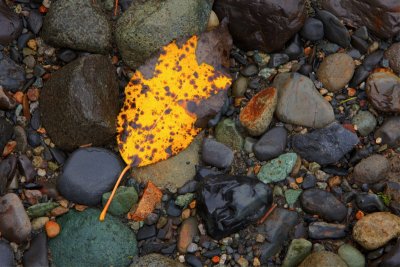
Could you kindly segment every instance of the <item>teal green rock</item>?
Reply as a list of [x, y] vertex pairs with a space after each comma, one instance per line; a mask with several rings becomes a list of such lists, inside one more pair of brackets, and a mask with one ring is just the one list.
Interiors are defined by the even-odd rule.
[[277, 158], [270, 161], [261, 167], [260, 171], [257, 175], [258, 179], [267, 184], [273, 182], [277, 182], [285, 179], [292, 170], [296, 162], [297, 158], [297, 153], [287, 153], [283, 154]]
[[[133, 187], [128, 187], [122, 186], [117, 189], [117, 190], [111, 203], [109, 207], [109, 213], [113, 215], [118, 216], [122, 215], [128, 212], [133, 205], [137, 203], [138, 199], [138, 194], [135, 188]], [[112, 192], [108, 192], [103, 194], [102, 199], [102, 203], [104, 207], [106, 204]]]
[[302, 192], [302, 190], [287, 189], [289, 190], [285, 191], [285, 197], [286, 201], [289, 206], [293, 205], [297, 200], [301, 194]]
[[339, 248], [338, 253], [340, 257], [344, 260], [349, 267], [364, 267], [366, 263], [364, 255], [357, 249], [352, 246], [348, 244], [344, 244]]
[[283, 262], [282, 267], [295, 267], [299, 265], [311, 252], [312, 248], [312, 243], [309, 241], [305, 239], [301, 238], [302, 239], [293, 239], [290, 244], [288, 250], [288, 251]]
[[356, 126], [357, 130], [362, 136], [366, 136], [370, 134], [375, 128], [377, 124], [377, 120], [376, 119], [372, 113], [368, 111], [359, 111], [354, 117], [352, 121], [352, 124]]
[[243, 146], [244, 142], [244, 140], [237, 128], [234, 121], [230, 119], [226, 119], [220, 122], [219, 122], [215, 129], [215, 136], [216, 140], [230, 147], [235, 150], [241, 150]]
[[61, 227], [61, 233], [56, 237], [49, 240], [49, 245], [54, 265], [58, 267], [64, 267], [111, 266], [128, 266], [134, 256], [138, 254], [137, 242], [134, 232], [112, 215], [108, 214], [103, 222], [99, 221], [100, 210], [89, 208], [82, 212], [78, 212], [73, 210], [62, 216], [57, 221]]
[[179, 262], [162, 255], [154, 253], [150, 254], [148, 254], [144, 256], [140, 257], [139, 257], [129, 266], [132, 267], [184, 267], [185, 265]]
[[51, 210], [59, 206], [59, 204], [54, 202], [48, 202], [44, 203], [39, 203], [31, 206], [27, 208], [27, 213], [30, 218], [35, 218], [44, 216], [49, 213], [50, 213]]
[[187, 207], [194, 198], [195, 197], [194, 193], [188, 193], [184, 195], [180, 195], [176, 198], [175, 203], [177, 205], [181, 207]]

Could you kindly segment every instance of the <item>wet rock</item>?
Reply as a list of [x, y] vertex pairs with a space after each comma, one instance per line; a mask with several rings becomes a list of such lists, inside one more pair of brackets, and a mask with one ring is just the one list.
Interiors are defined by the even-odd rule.
[[400, 41], [399, 43], [395, 43], [390, 46], [385, 52], [384, 57], [389, 60], [389, 64], [391, 68], [392, 68], [394, 72], [400, 75]]
[[357, 193], [356, 199], [357, 207], [361, 210], [365, 212], [370, 213], [379, 211], [383, 211], [386, 209], [384, 204], [380, 197], [374, 194], [362, 193], [358, 194]]
[[382, 267], [393, 267], [400, 266], [400, 241], [399, 239], [396, 243], [396, 245], [386, 254], [382, 257], [382, 260], [379, 266]]
[[312, 247], [312, 243], [309, 241], [305, 239], [301, 238], [302, 239], [293, 239], [290, 244], [284, 260], [282, 266], [283, 267], [295, 267], [301, 263], [311, 252]]
[[400, 234], [400, 217], [399, 217], [388, 212], [374, 212], [376, 213], [369, 214], [357, 221], [353, 229], [353, 236], [354, 240], [358, 242], [362, 247], [368, 250], [373, 250], [383, 246], [389, 241], [394, 238], [398, 237]]
[[202, 158], [203, 162], [212, 166], [214, 166], [218, 168], [222, 168], [222, 169], [230, 167], [232, 163], [234, 158], [234, 154], [232, 150], [227, 146], [210, 138], [206, 138], [203, 140], [202, 149]]
[[400, 78], [394, 74], [389, 72], [377, 72], [370, 75], [366, 83], [366, 91], [369, 99], [375, 108], [383, 112], [400, 112]]
[[155, 236], [156, 236], [156, 227], [153, 225], [144, 225], [138, 230], [137, 235], [137, 240], [139, 241], [151, 238]]
[[3, 117], [0, 117], [0, 147], [1, 155], [3, 151], [5, 146], [10, 139], [11, 139], [13, 132], [13, 126], [8, 120]]
[[22, 88], [25, 82], [25, 73], [24, 68], [18, 65], [11, 59], [9, 57], [3, 56], [0, 60], [0, 85], [5, 89], [10, 91], [14, 93], [18, 90]]
[[319, 129], [307, 134], [301, 134], [295, 135], [292, 139], [292, 145], [295, 151], [303, 158], [309, 161], [321, 164], [331, 164], [340, 160], [346, 153], [350, 152], [359, 141], [357, 135], [346, 129], [338, 123], [334, 122], [322, 129]]
[[[116, 40], [118, 47], [123, 59], [130, 67], [135, 68], [139, 66], [154, 53], [163, 46], [180, 37], [185, 37], [200, 33], [205, 30], [211, 10], [212, 2], [208, 0], [195, 1], [185, 0], [164, 0], [161, 5], [158, 0], [151, 0], [153, 1], [139, 2], [134, 1], [127, 11], [125, 11], [119, 19], [116, 26]], [[158, 35], [158, 39], [153, 37]], [[160, 25], [159, 21], [163, 21]]]
[[263, 161], [269, 160], [281, 155], [286, 147], [287, 139], [287, 130], [283, 127], [275, 127], [268, 131], [255, 143], [253, 147], [253, 151], [255, 155], [258, 160]]
[[376, 154], [377, 155], [372, 155], [364, 159], [355, 166], [353, 174], [353, 177], [357, 183], [362, 184], [366, 183], [368, 184], [372, 184], [384, 179], [390, 168], [389, 161], [383, 156]]
[[77, 150], [71, 154], [64, 166], [63, 173], [57, 178], [57, 187], [60, 193], [67, 199], [76, 203], [92, 206], [99, 204], [101, 201], [103, 194], [111, 190], [119, 175], [123, 167], [119, 158], [113, 153], [105, 149], [92, 147], [93, 148], [82, 148]]
[[136, 259], [134, 261], [130, 266], [131, 267], [180, 267], [184, 267], [185, 265], [177, 261], [175, 261], [167, 257], [160, 254], [159, 254], [151, 253], [153, 254], [148, 254], [144, 256], [139, 257]]
[[0, 215], [2, 219], [0, 222], [0, 231], [5, 238], [9, 241], [19, 244], [25, 241], [29, 238], [31, 231], [31, 224], [28, 216], [23, 206], [21, 201], [17, 195], [13, 193], [9, 193], [0, 198]]
[[377, 124], [377, 122], [374, 116], [371, 112], [367, 111], [359, 111], [353, 118], [352, 123], [356, 128], [359, 133], [363, 136], [366, 136], [370, 134], [375, 128]]
[[292, 170], [296, 163], [297, 159], [297, 155], [294, 153], [287, 153], [281, 155], [277, 158], [270, 161], [266, 164], [262, 166], [258, 174], [257, 173], [257, 178], [264, 183], [278, 182], [279, 181], [284, 180], [287, 176]]
[[2, 29], [0, 33], [0, 44], [4, 46], [8, 45], [10, 43], [17, 38], [18, 38], [22, 31], [23, 27], [22, 21], [17, 14], [14, 13], [7, 5], [4, 0], [0, 0], [0, 28]]
[[[134, 204], [136, 204], [138, 200], [138, 193], [137, 193], [135, 188], [134, 187], [130, 187], [120, 186], [117, 190], [111, 203], [109, 207], [109, 213], [113, 215], [118, 216], [122, 215], [128, 212]], [[109, 192], [102, 195], [102, 203], [104, 207], [106, 204], [111, 194], [110, 192]]]
[[316, 267], [327, 266], [344, 267], [348, 267], [346, 263], [337, 255], [331, 252], [325, 251], [318, 251], [320, 252], [315, 252], [309, 255], [298, 267]]
[[235, 0], [220, 0], [215, 2], [214, 9], [220, 19], [228, 16], [230, 23], [229, 28], [237, 46], [245, 50], [258, 50], [270, 52], [282, 49], [284, 45], [294, 34], [298, 32], [303, 25], [306, 17], [305, 8], [305, 1], [299, 0], [288, 2], [264, 0], [263, 1], [251, 2], [244, 0], [237, 1]]
[[365, 263], [365, 258], [364, 256], [359, 250], [352, 246], [348, 244], [345, 244], [340, 247], [338, 251], [338, 255], [345, 261], [348, 266], [349, 267], [364, 267], [366, 262]]
[[266, 241], [261, 247], [261, 253], [260, 260], [262, 264], [265, 264], [270, 257], [277, 254], [281, 250], [283, 243], [287, 240], [289, 236], [289, 232], [293, 229], [297, 222], [298, 216], [296, 212], [285, 209], [280, 208], [276, 208], [269, 216], [267, 220], [264, 223], [257, 227], [257, 232], [265, 236]]
[[173, 157], [150, 165], [138, 168], [134, 168], [135, 177], [138, 181], [143, 182], [151, 181], [159, 187], [165, 187], [172, 185], [176, 188], [183, 186], [186, 182], [194, 178], [196, 174], [195, 166], [200, 164], [200, 159], [199, 152], [201, 148], [203, 134], [199, 134], [190, 145], [190, 146]]
[[367, 53], [369, 46], [368, 42], [364, 40], [353, 34], [351, 37], [351, 42], [352, 46], [363, 54]]
[[241, 76], [239, 76], [233, 83], [232, 87], [232, 91], [233, 95], [237, 97], [240, 96], [244, 96], [245, 93], [247, 89], [248, 83], [248, 78]]
[[[91, 143], [94, 146], [101, 145], [115, 137], [115, 132], [116, 118], [119, 111], [118, 98], [118, 88], [116, 78], [115, 70], [106, 56], [96, 55], [89, 55], [78, 59], [65, 66], [60, 70], [52, 74], [51, 78], [46, 83], [44, 87], [41, 91], [40, 102], [40, 108], [43, 124], [55, 144], [60, 148], [67, 150], [72, 150], [82, 145]], [[62, 121], [62, 127], [59, 126]]]
[[344, 20], [345, 23], [354, 27], [366, 26], [379, 37], [384, 38], [388, 38], [396, 35], [400, 31], [398, 7], [398, 3], [394, 1], [377, 0], [369, 3], [359, 0], [344, 1], [336, 0], [322, 0], [321, 3], [322, 8], [327, 10]]
[[47, 238], [45, 232], [40, 232], [37, 236], [33, 237], [32, 241], [31, 241], [29, 249], [24, 253], [23, 258], [23, 263], [24, 267], [48, 267], [49, 265], [47, 251]]
[[186, 253], [188, 248], [189, 244], [193, 242], [193, 238], [197, 235], [198, 235], [198, 223], [196, 218], [195, 217], [191, 217], [185, 220], [184, 220], [179, 230], [179, 235], [177, 245], [178, 251], [181, 253]]
[[241, 110], [239, 118], [241, 123], [252, 136], [258, 136], [264, 133], [267, 129], [273, 117], [273, 114], [276, 108], [278, 99], [278, 93], [276, 89], [271, 87], [261, 91], [254, 96], [252, 98], [246, 106]]
[[253, 64], [250, 64], [244, 68], [240, 71], [240, 74], [244, 76], [244, 77], [248, 77], [256, 75], [258, 73], [258, 69], [257, 65]]
[[268, 63], [268, 67], [273, 68], [275, 68], [288, 62], [289, 60], [289, 56], [285, 54], [279, 53], [274, 53], [276, 54], [271, 54], [271, 55], [270, 59]]
[[27, 19], [29, 28], [34, 34], [38, 34], [43, 24], [43, 18], [39, 11], [35, 10], [31, 10]]
[[96, 53], [107, 53], [111, 48], [111, 25], [107, 19], [106, 15], [103, 13], [98, 5], [89, 0], [80, 1], [77, 3], [73, 0], [63, 0], [52, 3], [51, 7], [45, 18], [42, 30], [42, 38], [48, 43], [57, 47], [68, 48]]
[[306, 20], [302, 29], [300, 32], [301, 35], [304, 39], [312, 41], [317, 41], [323, 39], [324, 35], [324, 27], [323, 22], [319, 20], [311, 17]]
[[25, 130], [22, 126], [17, 125], [17, 126], [14, 127], [14, 134], [15, 140], [17, 143], [16, 150], [23, 153], [26, 152], [28, 145], [27, 136]]
[[400, 117], [392, 117], [385, 120], [385, 121], [379, 129], [375, 132], [374, 137], [377, 138], [382, 138], [382, 142], [383, 144], [387, 144], [392, 147], [396, 148], [400, 146], [400, 131], [397, 130], [400, 129]]
[[344, 53], [336, 53], [326, 57], [321, 64], [318, 69], [317, 74], [318, 78], [328, 90], [335, 92], [339, 91], [350, 81], [354, 74], [355, 66], [353, 59], [348, 55]]
[[62, 230], [57, 237], [50, 239], [49, 246], [52, 256], [54, 265], [59, 266], [98, 266], [102, 265], [111, 266], [126, 266], [131, 262], [130, 258], [137, 255], [138, 251], [135, 235], [129, 228], [111, 215], [107, 216], [103, 222], [99, 221], [100, 211], [89, 208], [82, 212], [71, 210], [66, 214], [60, 217], [57, 221], [60, 225]]
[[300, 202], [303, 210], [308, 213], [318, 215], [325, 220], [329, 222], [336, 221], [340, 222], [346, 217], [347, 213], [347, 209], [344, 204], [337, 199], [335, 197], [332, 193], [319, 189], [311, 189], [303, 191], [300, 197]]
[[362, 65], [369, 71], [371, 71], [375, 68], [376, 68], [383, 58], [384, 54], [384, 51], [382, 50], [378, 50], [374, 52], [365, 57], [365, 58]]
[[278, 102], [276, 110], [276, 114], [279, 119], [284, 122], [309, 127], [320, 128], [330, 123], [334, 120], [334, 115], [332, 107], [321, 95], [316, 89], [312, 81], [307, 77], [297, 73], [283, 73], [277, 75], [272, 85], [274, 87], [278, 90]]
[[350, 39], [351, 41], [350, 35], [347, 29], [346, 28], [336, 16], [329, 12], [325, 10], [321, 10], [317, 9], [316, 12], [317, 18], [323, 22], [324, 28], [324, 33], [326, 38], [330, 41], [339, 45], [344, 48], [347, 48], [350, 44]]
[[240, 151], [241, 150], [243, 146], [244, 140], [236, 125], [234, 121], [228, 118], [222, 121], [216, 126], [215, 130], [215, 134], [216, 140], [232, 148], [232, 149]]
[[205, 178], [200, 184], [197, 192], [198, 198], [198, 207], [197, 211], [202, 218], [206, 225], [209, 235], [215, 239], [219, 239], [223, 237], [231, 234], [243, 228], [260, 218], [268, 209], [272, 203], [272, 190], [266, 185], [254, 179], [241, 176], [235, 176], [219, 175]]
[[190, 254], [186, 254], [185, 256], [185, 260], [188, 265], [189, 263], [189, 266], [196, 267], [201, 267], [203, 266], [201, 260], [197, 257], [194, 255]]
[[18, 164], [21, 174], [25, 176], [27, 182], [32, 182], [36, 176], [37, 174], [36, 170], [35, 170], [33, 165], [30, 159], [25, 155], [20, 155], [18, 158]]
[[16, 266], [14, 259], [14, 254], [12, 249], [10, 245], [6, 242], [2, 240], [0, 240], [0, 265], [3, 266], [7, 267], [10, 266]]
[[13, 109], [16, 107], [17, 103], [10, 93], [4, 90], [2, 86], [0, 86], [0, 110], [8, 110]]
[[4, 195], [6, 192], [9, 185], [14, 177], [16, 170], [17, 163], [17, 159], [14, 155], [10, 155], [10, 156], [0, 161], [0, 196]]
[[342, 238], [346, 236], [346, 226], [342, 224], [336, 224], [321, 222], [315, 222], [310, 224], [308, 229], [309, 237], [312, 239], [338, 239]]
[[356, 69], [352, 79], [349, 84], [350, 87], [355, 87], [359, 85], [361, 83], [367, 79], [370, 73], [363, 65], [361, 65]]

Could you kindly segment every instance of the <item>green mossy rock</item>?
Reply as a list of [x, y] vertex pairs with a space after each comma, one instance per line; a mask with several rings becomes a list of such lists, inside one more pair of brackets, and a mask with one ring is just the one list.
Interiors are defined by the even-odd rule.
[[[109, 213], [116, 216], [120, 216], [128, 212], [133, 205], [137, 203], [138, 199], [138, 195], [136, 189], [133, 187], [128, 187], [122, 186], [117, 189], [117, 190], [113, 199], [109, 207]], [[108, 192], [103, 194], [102, 198], [102, 202], [103, 206], [105, 206], [112, 192]]]

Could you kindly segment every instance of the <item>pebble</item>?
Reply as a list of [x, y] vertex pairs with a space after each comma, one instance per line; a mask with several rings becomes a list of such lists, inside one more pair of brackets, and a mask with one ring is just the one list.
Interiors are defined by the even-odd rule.
[[137, 235], [136, 237], [138, 241], [148, 239], [153, 237], [156, 236], [157, 233], [156, 228], [154, 225], [144, 225], [138, 230]]
[[369, 213], [381, 211], [383, 211], [386, 209], [385, 205], [381, 199], [380, 197], [375, 194], [362, 193], [358, 193], [356, 197], [356, 203], [358, 208], [363, 211]]
[[386, 59], [390, 60], [389, 61], [390, 66], [393, 70], [393, 71], [399, 75], [400, 75], [400, 42], [396, 43], [394, 43], [386, 50], [384, 55]]
[[366, 85], [366, 91], [369, 99], [373, 106], [378, 110], [384, 112], [400, 112], [400, 101], [395, 101], [400, 98], [400, 90], [398, 89], [400, 86], [400, 78], [396, 75], [390, 72], [375, 72], [369, 76]]
[[245, 77], [250, 77], [256, 75], [258, 73], [258, 69], [257, 65], [253, 64], [251, 64], [247, 66], [240, 71], [240, 74]]
[[[400, 241], [398, 240], [391, 250], [386, 254], [382, 257], [382, 262], [381, 260], [380, 266], [391, 267], [399, 266], [400, 264]], [[350, 267], [352, 267], [351, 265]]]
[[21, 33], [23, 28], [23, 24], [21, 18], [7, 6], [7, 5], [4, 0], [0, 1], [0, 27], [2, 30], [0, 33], [0, 45], [4, 46], [9, 44], [10, 43], [14, 40], [18, 38]]
[[181, 216], [182, 210], [175, 204], [174, 200], [170, 200], [168, 203], [167, 209], [167, 213], [168, 215], [173, 217], [177, 217]]
[[268, 67], [271, 68], [275, 68], [288, 62], [289, 62], [289, 56], [286, 54], [279, 53], [275, 53], [270, 55], [270, 59], [268, 63]]
[[400, 234], [400, 217], [399, 217], [388, 212], [376, 212], [367, 215], [363, 217], [358, 221], [356, 223], [353, 229], [353, 236], [354, 240], [358, 242], [362, 247], [368, 250], [373, 250], [381, 247], [386, 244], [390, 240], [399, 236]]
[[24, 68], [16, 64], [13, 60], [8, 57], [4, 56], [4, 57], [0, 58], [0, 84], [6, 89], [14, 93], [18, 90], [22, 88], [25, 82], [25, 73]]
[[244, 139], [238, 130], [236, 125], [234, 121], [228, 118], [218, 123], [218, 124], [215, 129], [215, 136], [216, 140], [230, 147], [235, 150], [241, 150], [243, 146], [244, 140]]
[[203, 162], [207, 164], [219, 168], [224, 169], [230, 167], [232, 163], [234, 158], [234, 154], [232, 150], [228, 146], [213, 139], [209, 138], [204, 138], [202, 146], [202, 158]]
[[344, 204], [337, 199], [335, 197], [332, 193], [319, 189], [309, 189], [304, 191], [300, 197], [300, 202], [303, 210], [308, 213], [317, 215], [329, 222], [336, 221], [340, 222], [343, 221], [347, 214], [347, 209]]
[[353, 118], [352, 123], [357, 130], [362, 136], [366, 136], [370, 134], [375, 128], [377, 124], [376, 118], [375, 117], [371, 112], [367, 111], [359, 111]]
[[269, 160], [275, 158], [283, 153], [286, 147], [287, 139], [287, 130], [283, 127], [274, 127], [266, 132], [254, 145], [252, 149], [255, 155], [258, 160], [263, 161]]
[[262, 166], [258, 174], [257, 173], [257, 178], [261, 181], [266, 184], [273, 182], [283, 181], [292, 170], [297, 160], [297, 156], [296, 153], [287, 153], [281, 155], [277, 158], [270, 161], [266, 164]]
[[49, 220], [49, 218], [47, 217], [36, 217], [38, 218], [34, 218], [31, 223], [32, 227], [32, 230], [37, 231], [41, 230]]
[[365, 57], [365, 58], [362, 65], [369, 71], [370, 71], [377, 67], [377, 66], [381, 61], [384, 55], [384, 51], [382, 50], [378, 50], [374, 52]]
[[354, 74], [352, 79], [349, 84], [350, 87], [355, 87], [362, 83], [363, 82], [367, 79], [370, 73], [362, 64], [361, 66], [357, 67]]
[[308, 230], [309, 236], [310, 237], [308, 238], [321, 240], [322, 239], [338, 239], [343, 238], [347, 235], [346, 229], [346, 225], [342, 224], [335, 224], [323, 222], [315, 222], [310, 224]]
[[385, 121], [380, 128], [376, 131], [374, 135], [375, 139], [380, 138], [382, 139], [382, 144], [386, 144], [392, 147], [396, 148], [400, 146], [400, 131], [397, 130], [400, 128], [400, 117], [391, 117], [385, 120]]
[[301, 238], [302, 239], [293, 239], [290, 244], [284, 260], [282, 266], [283, 267], [295, 267], [299, 265], [311, 252], [312, 247], [312, 243], [309, 241], [305, 239]]
[[0, 198], [0, 215], [2, 219], [0, 222], [0, 231], [3, 237], [7, 239], [8, 241], [13, 242], [20, 244], [25, 241], [30, 237], [32, 227], [28, 216], [21, 201], [17, 195], [13, 193], [8, 193]]
[[215, 29], [219, 26], [220, 23], [219, 22], [218, 16], [216, 14], [213, 10], [211, 10], [207, 25], [206, 31], [211, 31]]
[[[138, 194], [135, 188], [134, 187], [130, 187], [120, 186], [117, 190], [111, 203], [108, 210], [109, 213], [116, 216], [120, 216], [126, 213], [130, 210], [132, 206], [138, 202]], [[108, 200], [111, 194], [111, 192], [107, 192], [102, 195], [102, 203], [103, 207], [104, 207]]]
[[233, 96], [238, 97], [244, 96], [245, 93], [247, 89], [248, 85], [248, 78], [247, 78], [243, 76], [240, 76], [233, 82], [232, 89]]
[[177, 248], [180, 253], [186, 253], [189, 245], [193, 242], [193, 238], [197, 235], [198, 235], [198, 222], [196, 218], [194, 217], [190, 217], [182, 222], [182, 224], [179, 230], [179, 235], [177, 244]]
[[49, 266], [48, 257], [48, 253], [47, 238], [45, 233], [43, 232], [42, 232], [32, 238], [29, 249], [24, 252], [23, 257], [23, 266], [29, 267], [33, 267], [42, 266], [42, 267]]
[[14, 127], [14, 133], [15, 141], [17, 142], [17, 146], [16, 147], [17, 151], [24, 153], [27, 150], [28, 146], [27, 136], [25, 130], [22, 126], [17, 125], [17, 126]]
[[285, 191], [285, 197], [286, 203], [290, 206], [291, 206], [296, 203], [298, 199], [302, 192], [302, 190], [299, 190], [289, 189]]
[[0, 86], [0, 110], [10, 110], [15, 108], [17, 104], [17, 103], [13, 97], [8, 92], [4, 90], [2, 86]]
[[338, 255], [345, 261], [348, 266], [349, 267], [364, 267], [366, 263], [364, 255], [357, 249], [354, 247], [348, 244], [343, 244], [338, 250]]
[[[202, 263], [200, 259], [194, 255], [190, 254], [186, 254], [185, 257], [185, 262], [191, 266], [192, 267], [203, 267]], [[171, 266], [169, 267], [175, 267], [175, 265]], [[164, 265], [164, 262], [163, 263]]]
[[43, 18], [41, 14], [36, 10], [31, 10], [27, 19], [29, 29], [35, 34], [38, 34], [43, 24]]
[[317, 179], [314, 175], [310, 174], [307, 174], [304, 179], [302, 185], [301, 184], [303, 190], [309, 189], [315, 187], [316, 183], [317, 183]]
[[351, 41], [350, 35], [347, 29], [337, 17], [331, 13], [325, 10], [321, 10], [317, 9], [316, 12], [317, 16], [316, 17], [320, 20], [321, 20], [324, 26], [324, 34], [326, 38], [330, 41], [339, 45], [344, 48], [347, 48], [350, 44], [350, 39]]
[[301, 35], [304, 39], [312, 41], [316, 41], [321, 40], [324, 36], [324, 27], [323, 22], [315, 18], [309, 17], [305, 22], [301, 31], [300, 32]]
[[359, 184], [372, 184], [376, 183], [385, 178], [385, 177], [388, 172], [390, 167], [389, 162], [385, 157], [381, 155], [376, 154], [368, 157], [362, 160], [355, 167], [353, 173], [353, 177], [355, 181]]
[[278, 97], [278, 93], [276, 89], [272, 87], [270, 87], [261, 91], [254, 96], [252, 98], [246, 106], [241, 110], [239, 118], [241, 123], [252, 136], [258, 136], [262, 134], [267, 130], [270, 123], [272, 119], [277, 105]]
[[298, 267], [318, 267], [325, 266], [344, 267], [348, 267], [347, 265], [338, 255], [331, 252], [325, 251], [318, 251], [320, 252], [315, 252], [309, 255]]
[[17, 266], [15, 265], [14, 254], [12, 248], [6, 241], [2, 240], [0, 240], [0, 265], [3, 266]]
[[361, 53], [363, 54], [367, 53], [369, 46], [368, 42], [357, 36], [353, 34], [351, 37], [351, 45]]
[[187, 207], [193, 200], [195, 198], [195, 194], [191, 193], [188, 193], [184, 195], [180, 195], [176, 198], [175, 203], [177, 205], [183, 208]]

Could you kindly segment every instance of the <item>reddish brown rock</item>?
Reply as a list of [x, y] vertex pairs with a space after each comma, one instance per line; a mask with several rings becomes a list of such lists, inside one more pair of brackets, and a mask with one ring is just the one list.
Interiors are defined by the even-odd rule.
[[183, 221], [182, 225], [179, 232], [179, 236], [177, 246], [178, 250], [182, 253], [186, 253], [187, 249], [187, 248], [191, 242], [192, 243], [193, 239], [198, 233], [198, 223], [196, 218], [195, 217], [191, 217]]
[[399, 42], [391, 45], [385, 52], [385, 58], [389, 60], [390, 67], [398, 74], [400, 74], [400, 42]]
[[375, 108], [381, 111], [386, 112], [400, 112], [400, 78], [396, 75], [390, 72], [377, 72], [370, 75], [366, 83], [366, 91], [369, 99]]

